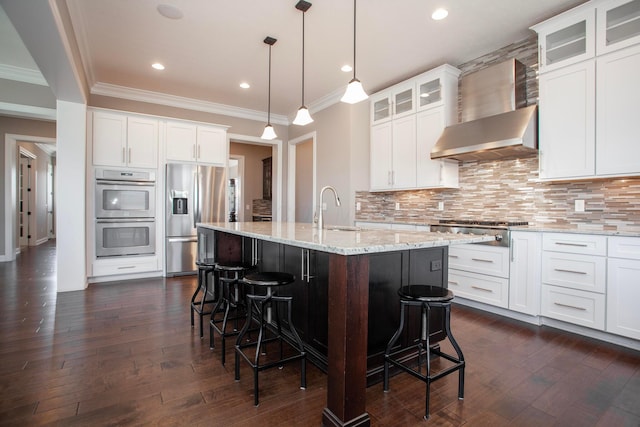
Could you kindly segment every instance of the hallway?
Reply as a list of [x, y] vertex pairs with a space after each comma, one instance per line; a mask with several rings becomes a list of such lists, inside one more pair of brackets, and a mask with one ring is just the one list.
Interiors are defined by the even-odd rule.
[[[319, 425], [326, 400], [326, 376], [309, 364], [307, 390], [299, 390], [298, 363], [261, 373], [260, 407], [253, 407], [251, 372], [243, 366], [242, 381], [233, 380], [233, 362], [221, 367], [219, 351], [209, 351], [208, 339], [201, 341], [190, 327], [188, 303], [195, 286], [195, 277], [165, 279], [161, 278], [92, 285], [87, 290], [56, 294], [55, 271], [55, 241], [27, 249], [15, 262], [0, 263], [0, 425], [30, 425], [96, 426], [109, 425], [173, 425], [242, 426]], [[540, 328], [456, 305], [453, 310], [452, 329], [468, 360], [464, 402], [456, 399], [457, 377], [451, 375], [434, 384], [431, 403], [432, 417], [427, 423], [421, 419], [424, 408], [424, 385], [405, 374], [392, 378], [390, 393], [383, 393], [380, 383], [367, 389], [367, 409], [375, 426], [437, 425], [546, 426], [640, 426], [640, 353], [548, 328]], [[228, 345], [227, 361], [233, 360], [233, 346]]]

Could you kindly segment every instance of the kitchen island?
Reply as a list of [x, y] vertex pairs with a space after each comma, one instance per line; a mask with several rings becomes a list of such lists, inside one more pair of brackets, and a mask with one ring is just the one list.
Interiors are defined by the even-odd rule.
[[327, 227], [321, 231], [309, 224], [275, 222], [271, 223], [198, 223], [199, 256], [213, 257], [220, 262], [244, 260], [257, 264], [261, 270], [291, 271], [301, 283], [295, 283], [291, 290], [299, 308], [294, 310], [294, 323], [301, 332], [311, 351], [321, 362], [324, 351], [328, 376], [327, 387], [327, 404], [322, 415], [322, 424], [330, 426], [365, 426], [371, 424], [366, 409], [367, 374], [373, 371], [390, 333], [397, 327], [398, 311], [396, 290], [403, 284], [426, 282], [446, 287], [448, 246], [454, 244], [483, 242], [493, 238], [489, 236], [475, 236], [415, 231], [372, 230], [353, 227]]

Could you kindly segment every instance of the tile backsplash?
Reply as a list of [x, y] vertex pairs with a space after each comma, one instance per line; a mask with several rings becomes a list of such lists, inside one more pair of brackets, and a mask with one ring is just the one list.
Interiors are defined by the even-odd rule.
[[[577, 181], [547, 182], [538, 180], [538, 157], [522, 159], [461, 163], [459, 170], [459, 189], [420, 190], [389, 192], [356, 192], [356, 203], [361, 203], [361, 210], [356, 212], [356, 220], [366, 221], [413, 222], [435, 221], [439, 219], [469, 219], [527, 221], [538, 226], [554, 226], [592, 230], [640, 231], [640, 178], [610, 179], [598, 179]], [[585, 200], [585, 212], [575, 212], [575, 200]], [[438, 210], [438, 202], [443, 202], [443, 211]], [[399, 202], [399, 210], [394, 209]]]
[[[527, 221], [538, 226], [555, 226], [588, 230], [601, 230], [640, 231], [640, 178], [610, 179], [595, 179], [576, 181], [543, 182], [538, 180], [538, 156], [520, 159], [461, 163], [459, 167], [459, 189], [422, 190], [372, 193], [364, 191], [356, 193], [356, 203], [360, 203], [362, 209], [356, 212], [356, 220], [369, 221], [427, 222], [442, 219], [469, 219]], [[537, 103], [538, 89], [535, 69], [537, 65], [537, 37], [533, 36], [458, 66], [464, 75], [511, 58], [516, 58], [527, 67], [527, 105]], [[575, 200], [585, 200], [585, 212], [575, 212]], [[438, 210], [438, 202], [443, 202], [443, 210]], [[397, 202], [401, 209], [395, 210]]]

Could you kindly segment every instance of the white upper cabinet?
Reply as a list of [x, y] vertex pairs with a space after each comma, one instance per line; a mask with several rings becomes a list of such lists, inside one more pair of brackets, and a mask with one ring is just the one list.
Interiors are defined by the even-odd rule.
[[166, 127], [166, 157], [168, 161], [193, 162], [222, 165], [226, 164], [228, 150], [227, 146], [226, 129], [222, 128], [206, 126], [202, 126], [191, 123], [181, 122], [167, 122]]
[[447, 187], [458, 187], [458, 163], [453, 161], [431, 159], [430, 153], [445, 127], [457, 122], [457, 103], [459, 70], [447, 64], [386, 89], [371, 96], [370, 100], [371, 116], [370, 188], [373, 191]]
[[620, 50], [597, 58], [597, 90], [596, 97], [597, 101], [596, 118], [596, 175], [605, 176], [640, 175], [640, 110], [637, 103], [640, 98], [640, 84], [638, 80], [640, 73], [640, 44], [632, 47]]
[[541, 73], [549, 71], [594, 57], [595, 53], [595, 10], [587, 3], [548, 20], [531, 27], [538, 33], [539, 49], [539, 69]]
[[597, 9], [597, 54], [600, 55], [636, 44], [640, 42], [640, 0], [609, 0], [599, 5]]
[[150, 168], [154, 169], [158, 167], [158, 121], [154, 119], [102, 111], [94, 111], [92, 128], [93, 156], [93, 164], [101, 166]]
[[563, 68], [550, 73], [541, 74], [539, 80], [539, 145], [540, 179], [579, 178], [593, 176], [595, 171], [595, 62], [591, 60]]

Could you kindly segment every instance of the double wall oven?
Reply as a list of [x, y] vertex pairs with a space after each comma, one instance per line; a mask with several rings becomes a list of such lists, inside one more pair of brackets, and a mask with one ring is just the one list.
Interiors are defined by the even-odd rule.
[[156, 179], [155, 172], [149, 171], [129, 171], [105, 169], [96, 169], [95, 196], [96, 258], [123, 256], [151, 255], [156, 253]]

